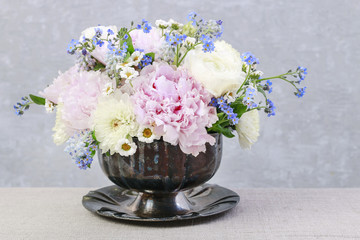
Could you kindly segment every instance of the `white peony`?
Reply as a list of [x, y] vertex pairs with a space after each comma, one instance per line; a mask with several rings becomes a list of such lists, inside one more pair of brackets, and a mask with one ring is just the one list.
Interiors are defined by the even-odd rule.
[[[113, 30], [114, 34], [109, 36], [109, 39], [112, 39], [117, 33], [117, 27], [115, 26], [94, 26], [96, 27], [91, 27], [86, 29], [82, 32], [80, 37], [79, 42], [82, 42], [84, 37], [90, 39], [90, 40], [94, 37], [96, 33], [95, 29], [99, 29], [102, 31], [101, 38], [103, 39], [107, 39], [108, 33], [108, 29]], [[106, 55], [108, 51], [109, 51], [107, 47], [108, 43], [104, 41], [104, 45], [102, 47], [98, 46], [91, 52], [91, 55], [103, 64], [105, 64]]]
[[104, 152], [110, 151], [111, 155], [117, 152], [118, 146], [117, 146], [119, 141], [128, 137], [129, 136], [136, 136], [139, 127], [134, 114], [133, 107], [128, 94], [122, 94], [120, 90], [116, 90], [115, 93], [108, 96], [104, 96], [100, 98], [96, 109], [93, 115], [93, 129], [95, 130], [95, 134], [96, 138], [100, 143], [99, 148]]
[[241, 85], [244, 82], [246, 75], [242, 70], [242, 62], [240, 58], [240, 54], [229, 44], [224, 41], [216, 41], [214, 44], [216, 49], [210, 53], [209, 52], [205, 53], [202, 50], [202, 46], [200, 45], [189, 52], [185, 60], [185, 66], [196, 81], [202, 83], [206, 90], [207, 90], [216, 97], [219, 97], [229, 91], [236, 91]]
[[251, 147], [257, 140], [258, 139], [260, 126], [259, 125], [259, 114], [258, 110], [253, 110], [246, 112], [241, 116], [237, 125], [236, 124], [236, 129], [237, 133], [238, 133], [240, 146], [245, 149], [250, 149]]

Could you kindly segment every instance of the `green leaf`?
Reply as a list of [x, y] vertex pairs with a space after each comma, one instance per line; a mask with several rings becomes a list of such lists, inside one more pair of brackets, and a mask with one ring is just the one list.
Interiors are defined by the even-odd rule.
[[127, 51], [131, 54], [135, 51], [133, 46], [132, 39], [129, 33], [128, 35], [127, 33], [128, 37], [126, 40], [128, 48]]
[[95, 71], [102, 70], [100, 69], [105, 69], [105, 65], [104, 65], [101, 63], [97, 61], [96, 62], [96, 63], [93, 69]]
[[242, 71], [245, 73], [247, 73], [247, 69], [246, 64], [243, 64], [242, 67]]
[[231, 138], [235, 136], [232, 132], [232, 131], [231, 127], [224, 127], [219, 124], [214, 123], [212, 127], [208, 129], [208, 132], [216, 132], [220, 133], [229, 138]]
[[155, 53], [151, 52], [144, 55], [149, 56], [153, 59], [151, 60], [154, 61], [155, 57]]
[[44, 98], [30, 94], [29, 95], [29, 96], [34, 103], [40, 105], [45, 105], [45, 98]]
[[247, 106], [246, 106], [242, 103], [240, 98], [239, 98], [234, 102], [230, 104], [231, 108], [233, 108], [234, 113], [236, 113], [238, 118], [240, 118], [242, 114], [246, 112], [247, 108]]
[[91, 132], [92, 138], [95, 139], [93, 140], [97, 142], [96, 136], [95, 135], [95, 131], [93, 131]]
[[126, 62], [129, 58], [131, 56], [129, 52], [127, 52], [125, 58], [124, 56], [123, 62]]

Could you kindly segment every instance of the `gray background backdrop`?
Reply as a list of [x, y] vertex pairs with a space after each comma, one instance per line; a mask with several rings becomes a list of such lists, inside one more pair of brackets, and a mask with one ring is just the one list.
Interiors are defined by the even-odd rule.
[[225, 29], [223, 38], [241, 52], [250, 51], [260, 58], [259, 68], [268, 76], [284, 72], [299, 65], [308, 67], [309, 74], [305, 81], [308, 90], [303, 100], [293, 96], [292, 88], [286, 84], [274, 81], [274, 91], [270, 96], [277, 108], [277, 115], [269, 119], [262, 113], [261, 124], [261, 136], [250, 152], [239, 149], [237, 139], [226, 139], [222, 164], [218, 172], [211, 181], [229, 187], [360, 187], [360, 127], [359, 92], [360, 86], [360, 16], [360, 1], [345, 1], [305, 0], [289, 1], [250, 0], [204, 1], [185, 0], [173, 1], [142, 1], [138, 0], [118, 1], [82, 1], [68, 0], [64, 1], [0, 0], [0, 7], [0, 132], [0, 187], [57, 186], [104, 186], [110, 184], [95, 161], [91, 170], [79, 170], [63, 150], [63, 146], [56, 147], [51, 138], [55, 115], [47, 114], [43, 108], [35, 106], [20, 119], [14, 113], [12, 107], [21, 97], [29, 93], [36, 93], [51, 83], [59, 70], [64, 71], [73, 65], [75, 59], [66, 53], [67, 44], [73, 38], [77, 38], [84, 28], [100, 24], [107, 25], [128, 26], [131, 20], [137, 22], [144, 18], [153, 22], [158, 18], [167, 19], [171, 17], [179, 21], [185, 21], [187, 13], [194, 10], [207, 19], [222, 19]]

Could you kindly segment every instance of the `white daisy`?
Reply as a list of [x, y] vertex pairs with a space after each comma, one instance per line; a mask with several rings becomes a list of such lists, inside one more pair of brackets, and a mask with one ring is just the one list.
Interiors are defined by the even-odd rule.
[[137, 66], [140, 62], [143, 57], [144, 57], [144, 53], [139, 51], [134, 51], [136, 52], [133, 52], [129, 59], [128, 59], [131, 64], [133, 64], [130, 66]]
[[97, 107], [93, 115], [93, 126], [96, 135], [96, 139], [100, 142], [99, 146], [102, 151], [106, 152], [110, 150], [110, 153], [113, 154], [116, 152], [116, 146], [120, 139], [124, 139], [128, 136], [136, 136], [138, 129], [138, 125], [133, 109], [132, 103], [128, 94], [122, 94], [120, 90], [115, 90], [114, 94], [103, 96], [99, 98]]
[[187, 37], [185, 40], [185, 44], [190, 45], [194, 45], [196, 41], [196, 39], [192, 37]]
[[238, 133], [240, 146], [245, 149], [250, 149], [251, 147], [257, 140], [258, 139], [260, 126], [259, 125], [259, 114], [258, 110], [253, 110], [246, 112], [241, 116], [237, 125], [236, 124], [236, 129], [237, 133]]
[[237, 91], [236, 89], [235, 91], [231, 91], [227, 92], [224, 96], [224, 99], [227, 100], [228, 103], [231, 103], [235, 101], [235, 100], [241, 95], [236, 93]]
[[126, 67], [122, 68], [122, 69], [120, 73], [121, 78], [127, 79], [126, 80], [126, 82], [129, 82], [129, 80], [133, 79], [133, 78], [138, 76], [139, 74], [134, 68], [130, 67]]
[[155, 25], [160, 28], [167, 28], [170, 24], [166, 21], [160, 19], [155, 21]]
[[130, 139], [125, 138], [118, 140], [116, 147], [116, 152], [117, 152], [122, 156], [128, 156], [132, 155], [136, 152], [137, 148], [137, 146], [134, 142], [129, 140]]
[[154, 142], [152, 141], [156, 140], [160, 139], [160, 136], [155, 135], [154, 130], [154, 128], [149, 126], [141, 126], [138, 131], [137, 136], [139, 140], [139, 141], [149, 143]]
[[113, 84], [110, 82], [108, 82], [108, 84], [107, 82], [102, 90], [103, 95], [110, 95], [111, 93], [115, 93], [114, 92]]
[[45, 99], [45, 106], [46, 112], [51, 113], [54, 111], [55, 107], [54, 103], [50, 101], [47, 99]]

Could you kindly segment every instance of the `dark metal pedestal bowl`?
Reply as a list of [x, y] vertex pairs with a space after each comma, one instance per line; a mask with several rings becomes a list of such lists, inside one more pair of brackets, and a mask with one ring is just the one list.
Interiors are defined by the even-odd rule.
[[[196, 198], [196, 196], [201, 196], [201, 192], [205, 191], [205, 197], [208, 205], [212, 201], [218, 202], [232, 196], [233, 203], [239, 200], [237, 195], [228, 189], [224, 190], [217, 186], [207, 186], [205, 190], [198, 189], [200, 195], [196, 194], [195, 198], [190, 196], [195, 193], [191, 189], [201, 185], [210, 179], [215, 173], [219, 167], [222, 155], [222, 136], [219, 134], [211, 134], [216, 140], [215, 145], [206, 144], [206, 152], [201, 152], [198, 156], [188, 155], [183, 153], [178, 145], [174, 146], [161, 140], [157, 140], [150, 144], [141, 142], [134, 139], [138, 147], [136, 153], [129, 157], [124, 157], [118, 154], [108, 156], [105, 154], [99, 153], [100, 166], [109, 179], [119, 187], [99, 189], [97, 192], [90, 192], [83, 200], [84, 206], [91, 211], [97, 208], [90, 204], [95, 199], [110, 203], [119, 208], [116, 212], [126, 213], [128, 217], [119, 217], [119, 218], [132, 220], [137, 219], [150, 219], [154, 220], [159, 219], [171, 220], [179, 216], [188, 216], [194, 213], [194, 210], [204, 208], [201, 198]], [[100, 211], [107, 211], [109, 208], [104, 208]]]

